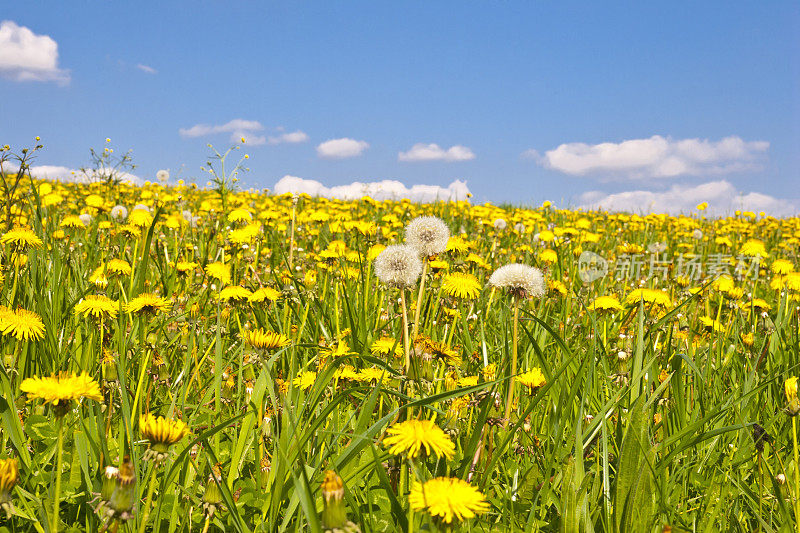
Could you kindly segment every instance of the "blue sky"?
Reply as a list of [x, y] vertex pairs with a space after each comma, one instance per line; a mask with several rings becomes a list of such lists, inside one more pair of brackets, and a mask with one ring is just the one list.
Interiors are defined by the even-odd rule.
[[795, 2], [672, 2], [659, 7], [653, 3], [415, 2], [203, 2], [5, 2], [0, 19], [7, 22], [0, 32], [0, 141], [19, 146], [39, 134], [46, 145], [37, 162], [41, 166], [76, 168], [87, 163], [89, 146], [102, 147], [107, 136], [117, 151], [133, 150], [137, 176], [153, 180], [156, 170], [168, 168], [172, 176], [206, 182], [199, 168], [207, 160], [206, 142], [225, 149], [239, 133], [247, 135], [250, 172], [243, 177], [244, 186], [271, 187], [285, 175], [316, 180], [328, 187], [387, 179], [445, 187], [456, 179], [465, 180], [477, 200], [530, 204], [549, 199], [566, 206], [601, 204], [620, 209], [676, 209], [707, 199], [724, 209], [736, 204], [786, 215], [800, 212], [800, 39], [800, 6]]

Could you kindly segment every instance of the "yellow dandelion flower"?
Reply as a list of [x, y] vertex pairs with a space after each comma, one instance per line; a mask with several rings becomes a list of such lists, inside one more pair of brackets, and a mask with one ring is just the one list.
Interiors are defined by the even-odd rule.
[[480, 295], [481, 289], [481, 285], [474, 275], [467, 273], [455, 272], [446, 276], [442, 285], [442, 290], [447, 296], [469, 300], [474, 300]]
[[252, 292], [245, 288], [240, 286], [229, 286], [220, 291], [218, 295], [218, 299], [227, 301], [242, 302], [246, 301], [252, 294]]
[[635, 289], [627, 295], [624, 301], [625, 305], [638, 305], [640, 301], [644, 301], [647, 304], [664, 307], [671, 307], [672, 305], [671, 299], [667, 293], [660, 290], [654, 289], [641, 288], [639, 289]]
[[55, 406], [64, 404], [70, 401], [76, 401], [84, 398], [101, 401], [102, 397], [98, 383], [85, 373], [74, 375], [65, 373], [56, 376], [27, 378], [21, 383], [20, 390], [26, 393], [29, 400], [41, 399]]
[[106, 266], [107, 272], [117, 275], [127, 276], [131, 274], [132, 270], [131, 266], [127, 261], [120, 259], [112, 259], [108, 261]]
[[764, 243], [761, 240], [751, 239], [744, 243], [740, 251], [741, 254], [747, 256], [755, 256], [768, 257], [769, 254], [766, 252]]
[[158, 295], [150, 293], [143, 293], [129, 302], [126, 306], [126, 311], [133, 314], [146, 313], [155, 314], [161, 312], [168, 312], [172, 305], [171, 301], [166, 298], [159, 297]]
[[785, 381], [785, 393], [788, 401], [790, 402], [798, 400], [798, 377], [795, 376], [790, 378]]
[[307, 390], [312, 387], [316, 379], [317, 373], [312, 371], [303, 370], [294, 378], [293, 382], [294, 386], [298, 387], [303, 390]]
[[785, 259], [779, 259], [774, 261], [770, 267], [772, 272], [778, 275], [785, 275], [790, 273], [794, 271], [794, 266], [792, 262]]
[[466, 253], [470, 248], [470, 243], [464, 239], [460, 237], [455, 236], [449, 238], [447, 242], [446, 251], [454, 252], [459, 254], [462, 253]]
[[129, 225], [140, 228], [150, 226], [153, 220], [151, 213], [145, 209], [134, 209], [129, 215], [127, 221]]
[[0, 506], [8, 512], [13, 509], [11, 502], [11, 492], [13, 488], [17, 483], [19, 476], [18, 463], [16, 458], [9, 458], [5, 459], [0, 459]]
[[3, 234], [0, 238], [0, 244], [10, 244], [18, 249], [39, 248], [43, 247], [43, 242], [30, 228], [14, 228]]
[[178, 261], [175, 266], [176, 270], [180, 274], [185, 275], [195, 270], [199, 265], [198, 263], [190, 261]]
[[516, 376], [516, 380], [522, 385], [530, 389], [535, 389], [546, 384], [546, 379], [542, 372], [539, 368], [534, 368], [529, 371]]
[[378, 382], [386, 379], [386, 370], [372, 367], [363, 369], [356, 375], [356, 380], [360, 382], [367, 383]]
[[413, 509], [427, 511], [431, 516], [448, 524], [452, 523], [454, 519], [461, 521], [489, 511], [489, 505], [484, 496], [479, 490], [467, 482], [457, 478], [437, 477], [423, 483], [416, 482], [413, 487], [409, 496], [409, 503]]
[[149, 413], [142, 415], [139, 419], [139, 428], [142, 436], [150, 442], [150, 448], [145, 455], [145, 460], [155, 460], [157, 463], [165, 458], [170, 446], [180, 441], [189, 431], [187, 425], [181, 420], [173, 420], [161, 416], [157, 417]]
[[623, 310], [623, 307], [616, 296], [601, 296], [595, 299], [588, 307], [590, 310], [599, 311], [605, 311], [614, 312]]
[[392, 352], [396, 358], [403, 355], [403, 350], [402, 343], [391, 337], [382, 337], [382, 338], [375, 340], [370, 347], [370, 352], [374, 355], [388, 355]]
[[545, 249], [540, 252], [539, 256], [539, 260], [546, 264], [552, 264], [558, 262], [558, 256], [556, 251], [552, 249]]
[[7, 308], [2, 308], [0, 311], [0, 333], [4, 335], [10, 335], [19, 340], [29, 341], [30, 340], [38, 340], [43, 338], [45, 329], [41, 317], [34, 312], [22, 309], [18, 309], [13, 312]]
[[703, 329], [707, 332], [718, 332], [720, 333], [725, 331], [724, 325], [715, 319], [710, 317], [698, 317]]
[[118, 302], [102, 295], [89, 295], [74, 306], [73, 310], [76, 315], [80, 315], [84, 317], [91, 317], [98, 320], [113, 318], [117, 316], [119, 306]]
[[221, 262], [214, 262], [206, 265], [205, 271], [209, 276], [218, 280], [225, 284], [231, 283], [231, 274], [229, 265]]
[[383, 443], [392, 455], [406, 455], [412, 459], [418, 456], [423, 449], [426, 455], [434, 454], [438, 458], [444, 457], [451, 459], [455, 452], [455, 446], [446, 433], [431, 420], [412, 420], [397, 423], [388, 428], [387, 432], [388, 436], [383, 439]]
[[286, 336], [276, 332], [268, 331], [260, 329], [245, 332], [245, 342], [253, 347], [268, 350], [272, 350], [290, 345], [291, 343], [290, 339]]
[[258, 303], [266, 301], [272, 302], [276, 301], [281, 297], [282, 293], [279, 291], [271, 287], [262, 287], [253, 292], [249, 297], [249, 301], [252, 303]]
[[252, 220], [252, 215], [247, 209], [243, 208], [239, 208], [232, 211], [228, 216], [228, 222], [248, 222]]
[[86, 227], [84, 223], [79, 216], [75, 215], [69, 215], [64, 217], [60, 223], [60, 227], [66, 227], [75, 229], [76, 228], [80, 228], [82, 229]]

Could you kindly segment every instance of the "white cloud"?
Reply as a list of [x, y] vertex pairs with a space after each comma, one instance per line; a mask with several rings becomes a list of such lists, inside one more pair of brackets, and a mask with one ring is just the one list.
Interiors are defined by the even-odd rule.
[[347, 200], [353, 200], [368, 196], [376, 200], [398, 200], [407, 198], [415, 202], [431, 203], [437, 201], [450, 201], [465, 200], [470, 192], [465, 181], [455, 180], [447, 188], [431, 185], [413, 185], [410, 189], [397, 180], [387, 180], [366, 183], [356, 182], [346, 185], [330, 187], [326, 187], [320, 182], [287, 175], [282, 178], [274, 187], [274, 194], [293, 193], [304, 193], [314, 196]]
[[254, 133], [264, 129], [263, 125], [257, 121], [241, 119], [234, 119], [224, 124], [220, 125], [197, 124], [189, 128], [180, 128], [179, 133], [182, 137], [189, 138], [201, 137], [221, 133], [231, 133], [230, 138], [231, 142], [239, 142], [243, 136], [247, 143], [253, 145], [261, 145], [267, 142], [267, 137]]
[[340, 138], [326, 141], [318, 145], [316, 149], [318, 156], [322, 158], [337, 159], [355, 157], [361, 155], [369, 146], [368, 142], [355, 140], [350, 138]]
[[58, 68], [58, 43], [47, 35], [37, 35], [27, 27], [21, 26], [10, 20], [0, 21], [0, 75], [15, 81], [54, 81], [60, 84], [67, 84], [70, 80], [69, 71]]
[[598, 191], [587, 192], [581, 195], [579, 200], [580, 206], [586, 209], [602, 209], [612, 211], [625, 211], [643, 214], [654, 213], [666, 213], [675, 214], [686, 213], [696, 210], [696, 205], [702, 202], [708, 202], [709, 206], [707, 212], [712, 215], [728, 215], [737, 210], [759, 212], [763, 211], [772, 216], [792, 216], [800, 213], [800, 200], [786, 200], [755, 192], [745, 193], [739, 192], [729, 181], [719, 180], [694, 186], [676, 185], [665, 191], [661, 192], [638, 190], [609, 194]]
[[[680, 176], [718, 175], [757, 168], [759, 157], [769, 149], [769, 143], [765, 141], [745, 141], [737, 136], [730, 136], [717, 141], [710, 141], [706, 139], [689, 139], [677, 140], [656, 135], [648, 139], [636, 139], [615, 143], [603, 143], [592, 145], [581, 143], [567, 143], [547, 151], [540, 157], [535, 157], [540, 165], [571, 175], [579, 176], [594, 175], [601, 177], [630, 179], [669, 178]], [[533, 156], [536, 151], [528, 150], [522, 155]]]
[[[85, 173], [79, 169], [74, 169], [64, 166], [44, 165], [30, 167], [30, 172], [33, 178], [54, 180], [56, 181], [85, 183], [91, 181], [96, 172], [89, 170]], [[124, 182], [129, 181], [140, 186], [144, 181], [139, 177], [129, 173], [122, 173], [119, 177]]]
[[136, 65], [136, 68], [148, 74], [157, 74], [158, 71], [154, 68], [150, 66], [141, 63]]
[[283, 133], [277, 136], [270, 136], [267, 140], [268, 144], [273, 145], [285, 143], [293, 144], [297, 143], [301, 143], [305, 142], [309, 140], [309, 136], [304, 132], [298, 130], [298, 131], [287, 133]]
[[475, 155], [470, 148], [459, 145], [455, 145], [446, 150], [434, 143], [429, 144], [417, 143], [412, 148], [405, 152], [398, 153], [398, 161], [444, 161], [448, 162], [465, 161], [475, 159]]

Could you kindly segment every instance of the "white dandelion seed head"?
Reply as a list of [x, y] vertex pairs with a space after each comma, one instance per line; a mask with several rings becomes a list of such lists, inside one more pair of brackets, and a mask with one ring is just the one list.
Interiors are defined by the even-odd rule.
[[526, 229], [525, 225], [521, 222], [517, 222], [514, 227], [515, 231], [516, 231], [521, 234], [525, 234], [526, 233]]
[[87, 226], [92, 222], [93, 218], [90, 214], [86, 213], [79, 215], [79, 218], [85, 226]]
[[703, 238], [703, 232], [699, 229], [695, 229], [692, 234], [693, 238], [697, 240], [699, 240]]
[[134, 210], [140, 209], [143, 210], [147, 211], [149, 214], [151, 211], [150, 207], [144, 204], [136, 204], [133, 209]]
[[546, 288], [543, 273], [537, 268], [526, 265], [516, 263], [512, 263], [498, 268], [489, 278], [489, 285], [496, 288], [504, 288], [515, 294], [525, 297], [541, 297], [546, 293]]
[[156, 173], [156, 177], [158, 181], [164, 183], [168, 181], [170, 176], [170, 174], [168, 170], [163, 169], [161, 170], [160, 170]]
[[111, 210], [110, 214], [112, 218], [122, 220], [126, 219], [128, 215], [128, 210], [124, 206], [120, 205], [115, 205]]
[[433, 256], [445, 251], [450, 234], [449, 228], [443, 220], [434, 216], [423, 216], [414, 219], [408, 224], [405, 230], [405, 240], [407, 244], [415, 249], [419, 255], [428, 256]]
[[374, 261], [375, 273], [379, 280], [388, 285], [403, 288], [407, 288], [413, 286], [421, 275], [422, 263], [419, 257], [417, 250], [408, 245], [390, 245], [381, 252]]
[[505, 219], [499, 218], [494, 220], [493, 225], [496, 230], [501, 231], [507, 228], [507, 223]]

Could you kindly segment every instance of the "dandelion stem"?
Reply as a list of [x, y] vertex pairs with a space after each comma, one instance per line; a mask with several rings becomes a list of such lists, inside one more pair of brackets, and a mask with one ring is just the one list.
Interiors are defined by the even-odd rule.
[[289, 270], [291, 276], [292, 270], [293, 259], [294, 249], [294, 239], [296, 219], [296, 208], [299, 198], [296, 194], [292, 199], [292, 214], [290, 234], [290, 245], [288, 263]]
[[518, 346], [518, 333], [519, 311], [519, 300], [515, 297], [513, 300], [513, 327], [512, 354], [511, 375], [509, 381], [509, 386], [505, 412], [504, 417], [504, 428], [508, 426], [512, 407], [514, 391], [515, 376], [517, 372]]
[[402, 315], [403, 327], [403, 334], [406, 374], [408, 374], [410, 370], [410, 365], [411, 361], [410, 356], [410, 346], [408, 332], [408, 326], [407, 309], [405, 299], [405, 289], [400, 288], [400, 294]]
[[151, 468], [150, 477], [148, 485], [148, 490], [145, 503], [144, 505], [142, 519], [137, 533], [144, 533], [151, 506], [155, 485], [155, 474], [157, 469], [155, 463]]
[[419, 325], [420, 315], [424, 293], [424, 289], [428, 265], [429, 262], [427, 257], [423, 257], [423, 267], [420, 281], [420, 285], [416, 304], [415, 315], [412, 327], [412, 332], [411, 336], [413, 340], [416, 338], [419, 331]]
[[56, 480], [54, 496], [52, 523], [51, 529], [53, 533], [57, 533], [59, 525], [60, 489], [61, 491], [61, 470], [63, 451], [63, 416], [58, 416], [57, 456], [56, 463]]
[[795, 520], [798, 533], [800, 533], [800, 463], [798, 460], [798, 450], [797, 427], [797, 416], [792, 416], [792, 429], [793, 447], [795, 467]]

